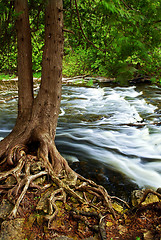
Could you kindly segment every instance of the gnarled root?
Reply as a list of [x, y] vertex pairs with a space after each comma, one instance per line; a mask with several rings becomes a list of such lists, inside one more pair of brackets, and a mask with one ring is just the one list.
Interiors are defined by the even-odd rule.
[[[48, 200], [49, 202], [49, 215], [45, 216], [45, 217], [48, 221], [48, 228], [51, 229], [50, 225], [51, 226], [52, 219], [53, 220], [55, 218], [58, 213], [58, 208], [55, 203], [57, 201], [63, 201], [64, 204], [66, 201], [66, 195], [63, 189], [61, 188], [59, 189], [58, 189], [53, 192]], [[55, 211], [54, 213], [53, 209], [54, 207]], [[60, 194], [62, 195], [57, 195]]]
[[[106, 233], [105, 226], [103, 221], [105, 217], [104, 215], [103, 217], [101, 213], [93, 212], [86, 212], [77, 210], [73, 210], [71, 213], [73, 217], [79, 220], [80, 220], [86, 225], [94, 231], [96, 232], [100, 232], [100, 235], [102, 240], [106, 240], [107, 239], [106, 237]], [[93, 218], [98, 219], [98, 224], [96, 225], [92, 225], [87, 218], [88, 217], [95, 217]]]
[[[74, 172], [68, 165], [65, 159], [60, 155], [55, 146], [55, 145], [43, 143], [44, 144], [40, 144], [40, 150], [38, 151], [37, 156], [33, 156], [25, 152], [25, 147], [21, 145], [14, 148], [12, 148], [9, 158], [13, 160], [13, 163], [17, 158], [17, 164], [11, 169], [5, 172], [0, 172], [0, 189], [1, 193], [7, 190], [8, 192], [8, 199], [14, 203], [14, 207], [8, 218], [15, 218], [17, 214], [19, 206], [21, 205], [27, 191], [32, 188], [37, 189], [40, 193], [46, 191], [53, 186], [53, 190], [47, 195], [48, 214], [44, 217], [48, 222], [48, 228], [52, 230], [52, 222], [57, 217], [59, 210], [56, 202], [62, 202], [63, 205], [73, 201], [77, 203], [79, 214], [76, 215], [83, 215], [79, 210], [84, 208], [93, 213], [93, 216], [97, 217], [99, 221], [97, 228], [99, 229], [103, 240], [104, 239], [105, 231], [102, 224], [104, 216], [108, 213], [112, 214], [115, 218], [115, 212], [112, 206], [111, 199], [107, 192], [103, 187], [98, 185], [94, 182], [83, 177]], [[94, 229], [95, 226], [92, 227], [90, 223], [86, 219], [87, 226]], [[36, 181], [44, 176], [48, 176], [42, 181]], [[7, 184], [9, 178], [12, 178], [12, 184]]]
[[151, 194], [156, 195], [160, 200], [161, 198], [161, 194], [151, 189], [146, 189], [144, 192], [144, 193], [141, 199], [140, 198], [140, 202], [138, 206], [139, 207], [140, 207], [142, 203], [146, 200], [146, 196], [147, 198], [148, 194]]

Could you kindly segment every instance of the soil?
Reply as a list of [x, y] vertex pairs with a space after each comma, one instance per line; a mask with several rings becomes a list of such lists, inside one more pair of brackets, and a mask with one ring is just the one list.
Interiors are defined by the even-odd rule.
[[[100, 230], [96, 226], [99, 224], [98, 217], [78, 215], [73, 214], [73, 208], [79, 210], [83, 210], [88, 212], [88, 207], [84, 206], [84, 209], [80, 208], [79, 204], [73, 201], [69, 196], [66, 203], [61, 202], [57, 203], [58, 209], [59, 207], [59, 212], [52, 224], [52, 229], [48, 229], [47, 221], [44, 221], [44, 212], [37, 210], [37, 206], [40, 200], [41, 196], [40, 192], [28, 191], [20, 205], [18, 213], [16, 218], [21, 218], [25, 219], [24, 227], [25, 235], [25, 240], [40, 239], [48, 240], [55, 239], [59, 236], [66, 236], [70, 239], [90, 239], [101, 240]], [[141, 206], [137, 208], [132, 206], [129, 210], [115, 202], [113, 206], [116, 210], [116, 216], [115, 220], [111, 214], [107, 212], [106, 216], [103, 218], [102, 223], [104, 226], [106, 231], [106, 235], [103, 239], [112, 240], [117, 240], [115, 239], [124, 240], [137, 240], [141, 239], [150, 240], [161, 240], [161, 202], [157, 202]], [[96, 230], [91, 226], [95, 226]], [[87, 220], [89, 224], [86, 224]]]

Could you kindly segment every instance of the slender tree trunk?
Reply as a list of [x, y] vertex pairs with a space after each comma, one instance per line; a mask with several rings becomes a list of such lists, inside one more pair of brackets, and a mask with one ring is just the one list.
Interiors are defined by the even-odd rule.
[[[23, 139], [21, 137], [26, 130], [28, 123], [30, 120], [33, 102], [33, 88], [32, 65], [32, 57], [31, 38], [29, 22], [28, 7], [28, 0], [15, 0], [15, 10], [18, 15], [16, 22], [17, 37], [18, 49], [18, 114], [15, 126], [10, 134], [0, 142], [0, 156], [3, 158], [8, 155], [10, 151], [14, 146], [22, 141], [22, 145], [26, 137]], [[9, 160], [8, 162], [12, 163], [11, 159], [7, 157]]]
[[50, 136], [53, 140], [55, 137], [55, 133], [60, 106], [61, 96], [62, 74], [62, 68], [63, 46], [63, 9], [62, 0], [53, 1], [55, 0], [49, 0], [49, 3], [46, 9], [45, 32], [45, 43], [42, 64], [42, 74], [40, 90], [36, 99], [34, 107], [38, 108], [38, 112], [41, 108], [41, 110], [38, 114], [36, 109], [34, 109], [39, 120], [39, 124], [47, 130], [48, 127]]
[[28, 2], [27, 0], [16, 0], [15, 3], [15, 10], [18, 15], [19, 13], [19, 15], [16, 22], [17, 33], [18, 53], [18, 118], [22, 117], [23, 118], [28, 117], [31, 111], [33, 102], [33, 85], [32, 64], [32, 55], [31, 40], [31, 36], [29, 23]]
[[35, 125], [33, 133], [33, 137], [36, 141], [40, 142], [40, 152], [44, 158], [48, 158], [48, 155], [51, 161], [55, 171], [58, 174], [64, 166], [68, 172], [70, 170], [66, 162], [58, 152], [55, 146], [54, 139], [55, 141], [56, 130], [59, 112], [60, 110], [61, 93], [62, 79], [62, 68], [63, 46], [63, 5], [62, 0], [49, 0], [46, 10], [45, 16], [45, 43], [42, 64], [42, 76], [40, 88], [38, 95], [34, 102], [32, 114], [32, 122], [35, 122]]

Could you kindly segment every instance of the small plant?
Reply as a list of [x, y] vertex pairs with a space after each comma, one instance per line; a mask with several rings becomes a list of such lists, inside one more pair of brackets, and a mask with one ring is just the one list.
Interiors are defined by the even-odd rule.
[[32, 75], [36, 78], [41, 78], [41, 72], [36, 72]]
[[152, 77], [151, 80], [152, 83], [156, 83], [157, 81], [158, 80], [154, 77]]
[[14, 78], [15, 76], [13, 73], [12, 75], [6, 74], [0, 74], [0, 80], [4, 80], [5, 79], [6, 80]]
[[140, 237], [136, 237], [136, 240], [140, 240]]
[[39, 199], [40, 199], [40, 196], [37, 197], [36, 195], [34, 198], [34, 200]]
[[90, 86], [89, 87], [93, 86], [93, 79], [91, 79], [87, 82], [86, 86]]

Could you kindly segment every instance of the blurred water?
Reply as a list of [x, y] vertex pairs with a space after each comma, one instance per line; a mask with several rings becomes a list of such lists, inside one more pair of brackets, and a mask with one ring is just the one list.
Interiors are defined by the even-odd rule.
[[[111, 87], [106, 86], [102, 87], [96, 86], [91, 88], [85, 87], [63, 86], [61, 108], [57, 129], [56, 142], [58, 149], [66, 158], [71, 166], [78, 172], [85, 176], [90, 178], [103, 185], [112, 193], [120, 196], [120, 192], [129, 191], [138, 187], [150, 187], [155, 189], [161, 186], [161, 126], [153, 123], [156, 122], [161, 122], [161, 89], [158, 87], [149, 86]], [[0, 93], [0, 137], [6, 136], [12, 128], [14, 124], [16, 116], [16, 99], [5, 101], [6, 98], [17, 93], [15, 92]]]

